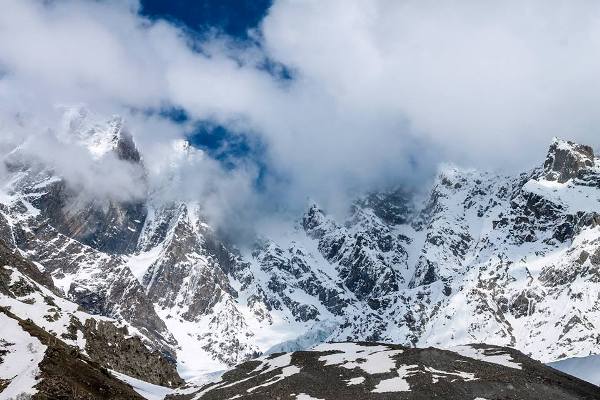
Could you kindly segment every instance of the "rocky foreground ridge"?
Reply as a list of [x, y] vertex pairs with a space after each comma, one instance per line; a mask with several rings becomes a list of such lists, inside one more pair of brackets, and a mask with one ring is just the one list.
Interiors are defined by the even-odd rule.
[[[9, 174], [0, 190], [0, 238], [8, 261], [3, 262], [0, 305], [21, 320], [31, 319], [34, 325], [84, 352], [84, 356], [104, 367], [163, 386], [174, 386], [208, 372], [226, 369], [266, 353], [302, 351], [327, 341], [374, 341], [420, 347], [448, 348], [474, 342], [515, 348], [542, 362], [600, 353], [600, 160], [590, 147], [558, 139], [552, 141], [544, 162], [537, 168], [512, 177], [445, 165], [429, 188], [400, 187], [362, 195], [354, 200], [346, 218], [335, 218], [313, 203], [284, 233], [271, 237], [262, 233], [251, 248], [236, 248], [221, 237], [210, 225], [199, 202], [167, 200], [160, 193], [169, 192], [181, 166], [193, 165], [203, 153], [180, 141], [169, 152], [167, 179], [152, 181], [134, 139], [118, 117], [107, 122], [94, 121], [87, 113], [68, 113], [62, 140], [87, 149], [100, 165], [107, 160], [123, 164], [144, 183], [141, 197], [96, 199], [39, 160], [30, 158], [16, 147], [3, 161]], [[143, 370], [149, 359], [160, 369]]]
[[217, 381], [204, 386], [196, 393], [185, 395], [173, 395], [166, 398], [176, 400], [192, 399], [205, 400], [236, 399], [258, 400], [269, 399], [321, 400], [432, 399], [456, 400], [463, 399], [518, 399], [522, 400], [571, 399], [597, 399], [600, 395], [600, 388], [559, 372], [534, 361], [515, 350], [495, 346], [479, 345], [469, 345], [443, 350], [433, 348], [419, 349], [387, 344], [367, 343], [332, 343], [319, 345], [314, 350], [289, 353], [279, 353], [246, 362], [227, 372]]

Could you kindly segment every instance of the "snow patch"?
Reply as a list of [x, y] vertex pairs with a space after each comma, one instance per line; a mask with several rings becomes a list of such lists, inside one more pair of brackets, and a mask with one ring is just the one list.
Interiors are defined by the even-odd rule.
[[[425, 367], [424, 369], [431, 374], [432, 378], [432, 383], [437, 383], [441, 379], [448, 380], [451, 382], [457, 380], [456, 378], [465, 381], [472, 381], [477, 379], [473, 373], [461, 372], [463, 371], [452, 372], [440, 370], [430, 367]], [[451, 377], [456, 377], [454, 379]]]
[[0, 348], [9, 352], [1, 357], [0, 368], [0, 379], [10, 381], [9, 385], [1, 392], [1, 397], [5, 399], [17, 398], [20, 394], [27, 395], [32, 395], [38, 392], [34, 387], [38, 382], [39, 364], [44, 358], [47, 347], [40, 342], [37, 338], [31, 336], [21, 328], [17, 321], [9, 317], [4, 314], [0, 313]]
[[302, 393], [296, 395], [296, 400], [323, 400], [325, 399], [316, 398], [306, 394]]
[[419, 367], [416, 365], [401, 365], [397, 370], [398, 376], [380, 381], [373, 390], [372, 392], [377, 393], [398, 392], [402, 392], [411, 391], [410, 386], [405, 378], [412, 375], [416, 372], [415, 369]]
[[556, 181], [550, 181], [542, 179], [528, 181], [523, 187], [523, 190], [540, 196], [553, 203], [562, 207], [567, 213], [572, 214], [579, 212], [585, 212], [600, 211], [600, 191], [597, 187], [589, 186], [579, 185], [571, 181], [560, 183]]
[[128, 384], [139, 394], [143, 397], [148, 400], [163, 400], [166, 396], [175, 392], [175, 390], [173, 389], [157, 385], [146, 382], [112, 370], [111, 369], [110, 373], [120, 380]]
[[354, 343], [329, 343], [314, 347], [313, 350], [322, 352], [337, 351], [338, 353], [323, 356], [319, 357], [319, 361], [325, 361], [325, 366], [336, 365], [349, 369], [359, 368], [369, 374], [385, 373], [394, 369], [396, 365], [396, 361], [393, 357], [403, 353], [403, 350], [393, 350], [389, 347], [380, 345], [374, 346], [366, 346]]
[[449, 350], [454, 352], [462, 356], [477, 360], [500, 365], [516, 369], [522, 369], [521, 365], [513, 360], [511, 354], [492, 348], [476, 348], [470, 345], [459, 346], [451, 347]]
[[346, 381], [348, 386], [362, 384], [365, 380], [365, 378], [361, 376], [362, 377], [358, 377], [352, 378]]

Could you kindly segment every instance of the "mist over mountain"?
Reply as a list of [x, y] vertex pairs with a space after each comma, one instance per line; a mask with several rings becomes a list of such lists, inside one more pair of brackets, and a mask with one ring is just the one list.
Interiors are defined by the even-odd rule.
[[[0, 81], [2, 141], [25, 142], [30, 150], [49, 148], [37, 156], [55, 157], [54, 164], [70, 159], [64, 169], [90, 171], [85, 153], [71, 158], [62, 154], [80, 154], [52, 137], [64, 134], [62, 107], [83, 106], [103, 119], [119, 114], [144, 152], [148, 169], [157, 170], [169, 151], [168, 141], [193, 135], [200, 123], [222, 126], [232, 138], [242, 137], [262, 143], [265, 151], [233, 161], [228, 169], [208, 155], [202, 167], [186, 175], [184, 187], [197, 189], [193, 197], [219, 195], [209, 201], [215, 214], [224, 215], [248, 210], [247, 203], [257, 208], [302, 210], [307, 196], [333, 210], [352, 193], [432, 179], [440, 162], [457, 162], [465, 166], [514, 172], [537, 165], [543, 156], [531, 157], [531, 152], [544, 147], [550, 137], [560, 136], [597, 146], [595, 96], [597, 62], [596, 18], [600, 11], [592, 2], [576, 2], [567, 9], [534, 1], [474, 5], [468, 2], [432, 9], [427, 4], [331, 1], [326, 5], [273, 2], [258, 24], [250, 23], [248, 35], [236, 36], [225, 31], [205, 29], [198, 34], [175, 20], [144, 16], [145, 5], [134, 2], [68, 0], [8, 2], [1, 24], [0, 59], [3, 73]], [[237, 193], [240, 205], [231, 201], [231, 183], [246, 188]], [[125, 166], [122, 174], [111, 173], [126, 186], [131, 186]], [[94, 185], [96, 190], [111, 190], [109, 185]], [[71, 178], [90, 182], [85, 175]], [[119, 195], [137, 195], [119, 189]]]

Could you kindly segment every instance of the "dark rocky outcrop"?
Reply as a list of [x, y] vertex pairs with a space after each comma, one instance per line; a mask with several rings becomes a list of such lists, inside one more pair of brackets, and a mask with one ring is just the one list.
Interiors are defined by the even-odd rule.
[[39, 365], [40, 373], [38, 377], [39, 382], [36, 386], [38, 392], [31, 397], [37, 400], [65, 399], [82, 400], [110, 399], [121, 400], [144, 399], [128, 385], [112, 376], [106, 368], [88, 358], [77, 349], [66, 344], [62, 341], [46, 332], [30, 321], [20, 319], [5, 308], [0, 308], [0, 312], [18, 321], [23, 330], [40, 341], [47, 348], [42, 361]]
[[374, 214], [386, 223], [394, 225], [410, 223], [414, 215], [414, 204], [412, 200], [413, 194], [403, 188], [397, 188], [389, 191], [369, 193], [365, 198], [357, 200], [356, 206], [363, 208], [368, 208], [373, 210]]
[[15, 268], [24, 275], [30, 278], [34, 281], [52, 291], [56, 291], [51, 277], [48, 273], [40, 271], [36, 265], [22, 256], [19, 250], [8, 246], [4, 240], [0, 237], [0, 293], [8, 295], [12, 297], [12, 294], [7, 285], [9, 280], [8, 277], [2, 276], [7, 272], [1, 267], [8, 266]]
[[112, 322], [92, 319], [88, 319], [80, 328], [83, 332], [86, 342], [85, 349], [91, 359], [106, 367], [154, 384], [169, 387], [177, 387], [184, 383], [179, 376], [173, 363], [166, 360], [164, 355], [156, 351], [150, 351], [138, 337], [129, 335], [126, 327], [117, 328]]
[[80, 196], [77, 188], [71, 188], [63, 181], [52, 183], [46, 187], [44, 192], [33, 199], [33, 205], [41, 210], [43, 217], [59, 232], [99, 251], [114, 254], [127, 254], [135, 250], [146, 215], [145, 203], [136, 201], [118, 202], [107, 199], [95, 200]]
[[[361, 343], [359, 353], [346, 353], [342, 350], [294, 352], [288, 357], [281, 353], [242, 364], [224, 374], [221, 381], [209, 384], [200, 389], [200, 400], [240, 399], [245, 400], [308, 399], [333, 400], [427, 400], [431, 399], [450, 400], [495, 399], [542, 400], [590, 400], [600, 398], [600, 388], [545, 366], [512, 349], [483, 345], [472, 345], [471, 351], [481, 354], [477, 359], [463, 356], [451, 351], [432, 348], [416, 349], [393, 345], [384, 345], [384, 351], [379, 346], [374, 354], [368, 350], [379, 344], [371, 343]], [[505, 365], [494, 363], [494, 357], [511, 361]], [[167, 396], [172, 400], [190, 399], [194, 396]], [[381, 366], [387, 365], [386, 356], [393, 363], [389, 369]], [[341, 356], [326, 361], [324, 357], [337, 355]], [[344, 363], [344, 357], [352, 361]]]
[[547, 179], [551, 180], [555, 180], [561, 183], [567, 182], [569, 180], [578, 177], [583, 169], [594, 166], [594, 154], [593, 150], [590, 146], [577, 144], [572, 142], [559, 139], [555, 139], [551, 145], [546, 159], [544, 165]]
[[[78, 331], [82, 332], [86, 345], [85, 350], [92, 361], [100, 365], [154, 384], [171, 387], [180, 386], [183, 382], [176, 370], [175, 361], [170, 355], [156, 351], [149, 350], [139, 337], [129, 335], [127, 327], [116, 327], [116, 321], [98, 320], [89, 317], [83, 324], [76, 316], [72, 315], [70, 325], [66, 332], [61, 335], [61, 339], [69, 339], [76, 341], [78, 337]], [[22, 257], [18, 251], [8, 248], [0, 239], [0, 265], [8, 267], [0, 267], [0, 294], [11, 297], [35, 306], [35, 301], [30, 295], [36, 293], [42, 296], [44, 305], [38, 305], [38, 310], [47, 309], [48, 313], [45, 318], [57, 319], [64, 312], [57, 303], [59, 294], [48, 274], [40, 272], [34, 264]], [[12, 276], [14, 269], [30, 280], [19, 277], [15, 280]], [[42, 287], [51, 291], [53, 295], [44, 294]]]
[[[161, 235], [153, 231], [152, 236], [164, 236], [162, 256], [158, 261], [150, 265], [143, 279], [147, 296], [161, 308], [183, 307], [187, 310], [181, 316], [190, 322], [211, 312], [213, 308], [226, 294], [236, 296], [235, 290], [231, 287], [220, 262], [225, 262], [224, 268], [231, 268], [231, 254], [217, 244], [213, 238], [210, 242], [210, 246], [205, 246], [204, 235], [199, 231], [201, 227], [194, 226], [189, 220], [188, 216], [189, 210], [184, 206], [180, 206], [169, 225], [157, 224], [156, 230], [167, 230]], [[181, 292], [185, 292], [185, 296], [181, 296]]]

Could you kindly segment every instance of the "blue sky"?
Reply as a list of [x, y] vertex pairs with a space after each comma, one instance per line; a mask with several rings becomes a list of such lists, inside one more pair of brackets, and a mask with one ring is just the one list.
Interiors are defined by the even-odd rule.
[[[216, 31], [240, 42], [253, 41], [248, 32], [256, 28], [272, 4], [272, 0], [255, 0], [251, 1], [237, 0], [142, 0], [141, 14], [154, 19], [165, 19], [184, 26], [200, 35]], [[256, 139], [252, 140], [242, 132], [233, 133], [224, 126], [209, 120], [193, 122], [194, 129], [187, 134], [191, 144], [208, 152], [211, 156], [222, 164], [224, 168], [234, 169], [239, 161], [249, 162], [255, 165], [259, 171], [257, 177], [256, 186], [260, 187], [268, 172], [267, 165], [264, 160], [264, 144]], [[178, 110], [173, 115], [174, 120], [187, 121], [188, 117], [184, 111]]]
[[190, 29], [202, 32], [208, 29], [218, 29], [229, 35], [242, 39], [247, 39], [248, 30], [256, 27], [267, 11], [271, 4], [271, 0], [142, 0], [142, 13], [150, 17], [170, 19], [184, 24]]

